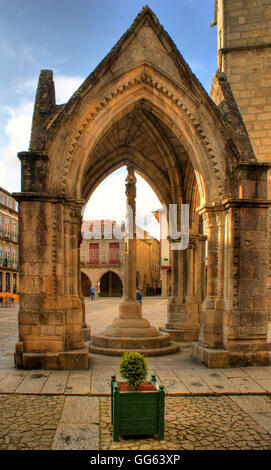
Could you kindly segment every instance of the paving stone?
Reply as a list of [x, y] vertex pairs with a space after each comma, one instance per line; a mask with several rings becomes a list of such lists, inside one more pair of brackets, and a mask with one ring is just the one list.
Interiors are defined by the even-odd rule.
[[52, 447], [52, 450], [84, 450], [88, 451], [93, 450], [99, 450], [99, 426], [94, 424], [66, 423], [60, 423], [57, 430]]
[[270, 394], [271, 394], [271, 379], [267, 380], [263, 379], [258, 379], [254, 381], [264, 390]]
[[206, 382], [210, 389], [218, 394], [231, 393], [239, 393], [239, 389], [237, 385], [233, 381], [233, 379], [226, 378], [220, 369], [211, 369], [209, 370], [199, 370], [198, 373], [204, 382]]
[[181, 381], [185, 386], [190, 393], [195, 394], [200, 394], [198, 395], [212, 393], [212, 391], [208, 386], [201, 378], [195, 370], [178, 369], [174, 369], [174, 371]]
[[257, 394], [266, 393], [265, 390], [252, 379], [248, 378], [234, 378], [230, 379], [235, 386], [239, 389], [240, 393], [246, 394], [249, 393]]
[[84, 423], [88, 423], [99, 424], [99, 402], [98, 398], [94, 397], [74, 397], [70, 396], [66, 397], [61, 419], [62, 424], [64, 422]]
[[68, 378], [71, 372], [67, 371], [56, 371], [51, 373], [46, 382], [41, 390], [42, 395], [43, 394], [63, 394], [65, 391], [66, 386]]
[[258, 379], [262, 379], [271, 380], [271, 372], [267, 371], [265, 367], [258, 366], [256, 367], [247, 367], [242, 369], [247, 375], [253, 379], [257, 380]]
[[[234, 402], [254, 419], [258, 423], [271, 434], [271, 400], [269, 400], [265, 397], [253, 396], [254, 397], [246, 396], [232, 396], [231, 398]], [[270, 438], [271, 441], [271, 435]]]
[[96, 370], [92, 372], [91, 385], [91, 394], [96, 395], [110, 395], [111, 393], [111, 376], [115, 374], [115, 370], [113, 369], [106, 369], [102, 371]]
[[70, 395], [74, 394], [81, 395], [86, 395], [90, 394], [90, 384], [91, 378], [89, 374], [86, 375], [88, 376], [78, 377], [74, 377], [70, 375], [67, 382], [65, 390], [65, 394], [70, 394]]
[[184, 394], [188, 395], [190, 393], [189, 392], [185, 385], [180, 381], [178, 377], [172, 370], [156, 369], [156, 372], [157, 376], [163, 385], [164, 385], [166, 393], [175, 394]]
[[16, 390], [16, 393], [27, 394], [39, 394], [44, 386], [50, 374], [48, 371], [31, 371], [23, 380], [20, 384]]
[[221, 369], [221, 372], [226, 376], [224, 377], [231, 378], [237, 378], [241, 377], [242, 378], [246, 378], [248, 377], [246, 371], [240, 368], [227, 368], [225, 369]]
[[25, 374], [20, 372], [16, 374], [7, 374], [0, 383], [0, 393], [14, 393], [25, 377]]

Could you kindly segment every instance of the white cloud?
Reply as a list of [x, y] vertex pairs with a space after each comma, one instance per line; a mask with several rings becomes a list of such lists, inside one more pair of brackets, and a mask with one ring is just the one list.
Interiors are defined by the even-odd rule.
[[[1, 126], [1, 130], [3, 134], [6, 145], [2, 146], [0, 156], [0, 185], [10, 191], [20, 191], [20, 163], [17, 157], [17, 152], [28, 150], [30, 140], [32, 119], [34, 103], [34, 96], [38, 81], [32, 77], [24, 80], [19, 80], [13, 83], [13, 87], [17, 93], [30, 98], [26, 101], [22, 101], [18, 106], [6, 106], [1, 109], [3, 115], [8, 116]], [[54, 78], [56, 90], [57, 103], [62, 103], [67, 101], [80, 85], [83, 81], [82, 77], [71, 77], [60, 75]]]
[[70, 99], [73, 94], [79, 87], [82, 83], [84, 79], [82, 77], [78, 76], [72, 76], [56, 75], [54, 77], [56, 96], [56, 102], [59, 104], [65, 103]]
[[16, 154], [20, 151], [27, 150], [29, 145], [31, 126], [33, 107], [33, 102], [24, 102], [16, 108], [8, 108], [9, 117], [4, 126], [3, 129], [7, 143], [1, 150], [0, 164], [1, 186], [10, 191], [20, 191], [20, 164]]

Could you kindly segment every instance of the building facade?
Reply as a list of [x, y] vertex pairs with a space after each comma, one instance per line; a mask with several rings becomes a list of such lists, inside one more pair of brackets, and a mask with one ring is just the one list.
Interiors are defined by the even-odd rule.
[[[84, 296], [90, 296], [90, 286], [95, 285], [98, 296], [117, 296], [119, 297], [123, 295], [124, 286], [125, 238], [121, 237], [121, 231], [124, 231], [124, 224], [122, 227], [110, 220], [97, 220], [95, 221], [84, 221], [82, 227], [82, 240], [80, 252], [81, 274], [81, 280], [82, 292]], [[136, 244], [137, 248], [137, 285], [144, 295], [155, 295], [160, 293], [160, 258], [160, 243], [156, 239], [152, 238], [144, 231], [140, 230]]]
[[17, 203], [10, 193], [4, 189], [0, 187], [0, 292], [9, 292], [15, 294], [18, 292], [18, 219]]

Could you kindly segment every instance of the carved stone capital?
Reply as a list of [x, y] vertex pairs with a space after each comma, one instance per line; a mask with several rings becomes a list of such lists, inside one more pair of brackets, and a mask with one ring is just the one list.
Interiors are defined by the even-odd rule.
[[22, 188], [22, 192], [39, 193], [46, 192], [47, 186], [48, 162], [49, 159], [47, 155], [37, 153], [33, 152], [21, 152], [17, 154], [21, 162], [21, 172]]

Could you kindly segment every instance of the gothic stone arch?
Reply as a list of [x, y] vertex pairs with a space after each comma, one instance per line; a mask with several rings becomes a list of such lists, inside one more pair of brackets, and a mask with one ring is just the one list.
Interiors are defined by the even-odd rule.
[[[270, 359], [267, 341], [267, 313], [265, 308], [266, 212], [268, 205], [266, 198], [266, 176], [268, 165], [256, 161], [241, 117], [224, 74], [216, 74], [213, 86], [220, 97], [221, 106], [217, 107], [201, 85], [152, 11], [145, 6], [125, 34], [66, 104], [56, 105], [52, 71], [41, 71], [36, 97], [29, 152], [21, 152], [22, 190], [16, 196], [19, 203], [20, 237], [20, 293], [19, 338], [16, 346], [15, 361], [19, 368], [88, 368], [88, 352], [83, 340], [84, 304], [80, 289], [80, 269], [79, 250], [81, 239], [81, 210], [91, 193], [106, 176], [121, 166], [131, 164], [150, 184], [165, 205], [189, 203], [192, 211], [190, 219], [190, 244], [186, 253], [176, 250], [172, 251], [172, 294], [169, 300], [167, 330], [178, 330], [183, 340], [194, 341], [193, 354], [211, 367], [253, 363], [267, 363]], [[207, 294], [203, 300], [201, 281], [205, 238], [200, 229], [202, 218], [206, 228], [207, 242]]]

